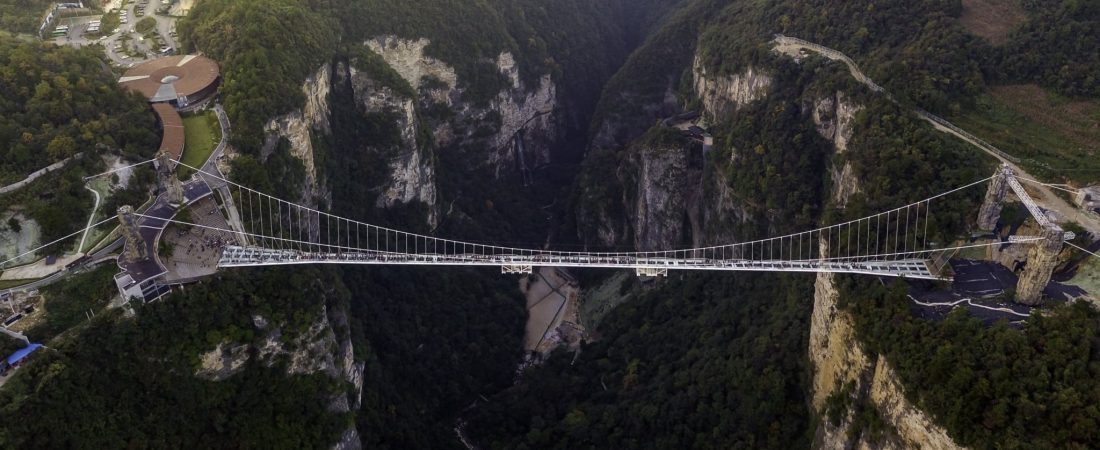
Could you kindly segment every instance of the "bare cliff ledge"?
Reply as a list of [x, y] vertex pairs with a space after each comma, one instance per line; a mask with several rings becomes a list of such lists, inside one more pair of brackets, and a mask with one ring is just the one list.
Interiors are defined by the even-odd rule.
[[864, 108], [850, 101], [843, 91], [838, 91], [834, 94], [825, 96], [816, 100], [810, 108], [812, 118], [820, 135], [833, 142], [839, 165], [834, 163], [830, 169], [830, 177], [833, 182], [832, 201], [840, 208], [845, 208], [851, 196], [859, 192], [859, 186], [855, 177], [851, 163], [845, 160], [842, 155], [847, 151], [849, 142], [853, 133], [853, 124], [856, 114]]
[[[724, 171], [708, 162], [700, 144], [686, 141], [677, 144], [648, 142], [644, 135], [627, 144], [613, 182], [621, 186], [622, 198], [612, 200], [620, 203], [627, 216], [626, 222], [618, 220], [613, 211], [583, 203], [578, 214], [582, 221], [590, 222], [600, 245], [611, 246], [631, 241], [638, 250], [677, 248], [688, 242], [696, 246], [717, 245], [736, 241], [727, 224], [746, 221], [746, 210], [733, 195]], [[702, 102], [704, 116], [711, 120], [715, 117], [727, 117], [742, 107], [767, 95], [772, 80], [765, 72], [751, 68], [740, 74], [709, 78], [697, 57], [693, 71], [695, 94]], [[617, 125], [608, 120], [602, 124], [600, 133], [609, 136], [593, 138], [593, 147], [618, 145], [610, 136]], [[668, 109], [667, 103], [675, 103], [675, 97], [670, 91], [660, 105], [652, 105], [653, 110]], [[659, 131], [651, 129], [646, 135]]]
[[[465, 91], [452, 65], [424, 54], [430, 41], [426, 39], [409, 39], [393, 36], [380, 36], [363, 42], [363, 46], [376, 54], [417, 92], [413, 96], [400, 92], [347, 63], [325, 64], [303, 83], [306, 101], [302, 108], [272, 119], [266, 126], [267, 136], [264, 157], [268, 156], [280, 138], [285, 138], [290, 144], [292, 154], [303, 162], [307, 170], [307, 178], [301, 200], [320, 199], [325, 202], [330, 196], [314, 162], [314, 139], [331, 131], [332, 95], [351, 96], [360, 113], [395, 113], [401, 141], [395, 152], [386, 154], [388, 174], [378, 187], [377, 206], [384, 207], [419, 202], [428, 206], [428, 223], [435, 227], [439, 220], [435, 151], [451, 151], [460, 146], [479, 149], [472, 166], [488, 166], [498, 177], [515, 167], [519, 156], [531, 168], [550, 162], [550, 148], [560, 139], [561, 125], [557, 109], [559, 92], [548, 74], [539, 78], [537, 86], [525, 86], [512, 53], [502, 51], [492, 63], [509, 84], [484, 104], [475, 104], [464, 98]], [[445, 107], [453, 114], [449, 119], [430, 124], [423, 119], [426, 109]], [[431, 143], [422, 139], [425, 131], [431, 135]]]

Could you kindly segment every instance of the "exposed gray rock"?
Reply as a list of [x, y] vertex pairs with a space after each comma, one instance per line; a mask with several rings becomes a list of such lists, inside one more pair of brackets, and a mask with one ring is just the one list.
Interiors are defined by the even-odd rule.
[[772, 77], [765, 71], [749, 66], [742, 73], [724, 76], [710, 76], [700, 56], [696, 55], [693, 65], [694, 85], [694, 90], [697, 97], [702, 100], [703, 106], [708, 122], [717, 123], [716, 118], [724, 117], [742, 107], [754, 101], [765, 97], [772, 83]]
[[1016, 291], [1017, 295], [1016, 302], [1027, 305], [1037, 305], [1041, 303], [1043, 291], [1049, 282], [1053, 271], [1059, 263], [1059, 255], [1063, 249], [1064, 235], [1061, 229], [1054, 227], [1042, 229], [1041, 235], [1044, 239], [1035, 243], [1029, 251], [1026, 265], [1018, 280]]
[[303, 107], [284, 115], [270, 120], [265, 127], [267, 134], [261, 156], [266, 159], [271, 153], [280, 138], [284, 138], [290, 143], [290, 153], [301, 161], [305, 167], [306, 179], [298, 200], [309, 206], [317, 207], [316, 200], [321, 199], [326, 205], [332, 196], [322, 184], [314, 161], [313, 132], [328, 133], [330, 129], [330, 111], [329, 102], [331, 73], [328, 64], [321, 67], [303, 83], [302, 90], [305, 95], [306, 101]]

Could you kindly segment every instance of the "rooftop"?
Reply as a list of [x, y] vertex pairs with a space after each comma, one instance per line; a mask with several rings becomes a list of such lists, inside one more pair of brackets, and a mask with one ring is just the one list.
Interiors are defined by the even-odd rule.
[[191, 96], [206, 89], [218, 79], [219, 67], [215, 61], [200, 55], [177, 55], [153, 60], [136, 66], [127, 71], [118, 81], [123, 87], [140, 92], [152, 102], [161, 102], [175, 100], [180, 96]]

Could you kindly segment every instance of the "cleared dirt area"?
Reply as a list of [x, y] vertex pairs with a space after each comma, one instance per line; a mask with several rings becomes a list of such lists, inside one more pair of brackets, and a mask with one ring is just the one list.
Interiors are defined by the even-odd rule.
[[1100, 103], [1093, 101], [1067, 100], [1055, 97], [1037, 85], [1029, 84], [1027, 85], [1014, 85], [994, 87], [991, 91], [991, 96], [998, 102], [1010, 106], [1013, 110], [1067, 138], [1074, 143], [1082, 147], [1091, 147], [1094, 152], [1100, 138]]
[[986, 140], [1005, 151], [1024, 160], [1021, 164], [1034, 174], [1044, 178], [1070, 181], [1078, 185], [1089, 185], [1100, 181], [1100, 102], [1069, 99], [1053, 94], [1035, 84], [993, 87], [979, 102], [978, 107], [962, 116], [953, 119], [957, 125]]
[[978, 36], [986, 38], [994, 45], [1000, 45], [1007, 42], [1010, 32], [1017, 26], [1027, 19], [1026, 13], [1015, 0], [962, 0], [963, 7], [960, 21], [967, 30]]
[[524, 342], [525, 350], [546, 354], [562, 343], [575, 344], [583, 334], [583, 328], [578, 325], [578, 304], [579, 291], [575, 283], [567, 275], [549, 267], [539, 267], [537, 272], [521, 281], [521, 290], [525, 293], [527, 300], [528, 317]]

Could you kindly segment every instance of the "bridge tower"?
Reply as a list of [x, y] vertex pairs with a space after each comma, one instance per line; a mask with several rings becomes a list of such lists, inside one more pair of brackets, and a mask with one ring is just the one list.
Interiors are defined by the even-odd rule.
[[120, 225], [120, 231], [125, 239], [125, 245], [120, 257], [125, 261], [134, 262], [142, 260], [148, 257], [147, 249], [144, 240], [139, 232], [137, 220], [133, 213], [133, 208], [127, 204], [118, 208], [118, 218]]
[[175, 205], [180, 205], [184, 202], [182, 186], [176, 174], [175, 167], [175, 163], [167, 152], [163, 151], [158, 153], [156, 159], [158, 178], [161, 188], [165, 190], [169, 203]]
[[1013, 175], [1011, 168], [1003, 164], [999, 171], [991, 180], [978, 216], [977, 223], [980, 230], [987, 231], [993, 231], [996, 227], [997, 221], [1002, 210], [1008, 187], [1007, 178]]
[[998, 172], [992, 179], [979, 213], [978, 224], [980, 229], [990, 231], [994, 229], [1002, 208], [1008, 189], [1013, 191], [1040, 227], [1041, 231], [1028, 253], [1027, 263], [1017, 282], [1016, 291], [1016, 302], [1027, 305], [1036, 305], [1041, 302], [1044, 289], [1051, 279], [1052, 273], [1058, 264], [1058, 256], [1066, 239], [1072, 239], [1072, 234], [1066, 232], [1058, 225], [1050, 220], [1020, 183], [1011, 167], [1007, 163], [1002, 165]]
[[1052, 273], [1058, 264], [1058, 256], [1062, 249], [1066, 233], [1057, 225], [1043, 228], [1041, 235], [1043, 239], [1034, 244], [1029, 251], [1026, 265], [1017, 282], [1017, 302], [1027, 305], [1038, 305], [1042, 298], [1043, 291], [1051, 279]]

